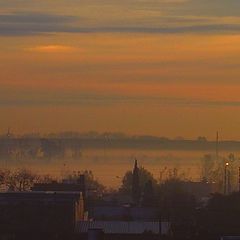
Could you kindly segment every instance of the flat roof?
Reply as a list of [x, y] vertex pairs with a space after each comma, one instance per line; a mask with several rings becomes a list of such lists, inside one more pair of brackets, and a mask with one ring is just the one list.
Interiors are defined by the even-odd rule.
[[78, 192], [61, 192], [45, 191], [47, 192], [40, 191], [42, 192], [36, 191], [33, 191], [29, 192], [0, 192], [0, 201], [9, 202], [7, 201], [20, 200], [26, 200], [24, 201], [31, 200], [56, 200], [61, 200], [74, 201], [79, 200], [80, 196], [80, 193]]

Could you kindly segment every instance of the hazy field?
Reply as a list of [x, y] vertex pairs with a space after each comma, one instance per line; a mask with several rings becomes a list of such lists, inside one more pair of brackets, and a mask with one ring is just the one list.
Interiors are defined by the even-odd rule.
[[[15, 162], [13, 163], [5, 161], [0, 162], [2, 166], [11, 168], [24, 167], [33, 169], [36, 173], [49, 174], [60, 177], [73, 171], [92, 170], [97, 179], [107, 186], [110, 187], [116, 187], [120, 185], [122, 177], [126, 171], [132, 169], [135, 157], [139, 161], [139, 165], [144, 167], [153, 173], [153, 174], [158, 180], [161, 172], [165, 168], [164, 174], [165, 178], [169, 173], [169, 169], [178, 168], [178, 173], [181, 177], [196, 180], [200, 179], [201, 169], [201, 161], [205, 154], [215, 154], [215, 151], [191, 151], [169, 150], [127, 149], [117, 149], [105, 148], [101, 149], [87, 148], [82, 150], [82, 154], [80, 158], [74, 160], [69, 158], [61, 159], [54, 159], [49, 161], [39, 160], [32, 160]], [[230, 152], [221, 152], [221, 156], [227, 157]], [[235, 152], [236, 155], [239, 154]]]

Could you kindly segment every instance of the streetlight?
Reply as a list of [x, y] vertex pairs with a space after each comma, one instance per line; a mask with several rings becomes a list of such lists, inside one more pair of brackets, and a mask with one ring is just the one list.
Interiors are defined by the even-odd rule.
[[228, 177], [229, 174], [228, 171], [229, 162], [227, 162], [225, 163], [224, 176], [224, 193], [225, 195], [228, 194], [229, 189], [228, 182], [229, 184], [228, 180], [229, 175]]

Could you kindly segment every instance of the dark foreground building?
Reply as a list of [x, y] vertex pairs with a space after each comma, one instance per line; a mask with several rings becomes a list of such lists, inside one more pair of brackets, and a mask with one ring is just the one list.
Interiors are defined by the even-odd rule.
[[45, 191], [64, 192], [82, 192], [84, 198], [85, 198], [86, 192], [85, 180], [85, 176], [82, 174], [80, 174], [78, 178], [75, 182], [64, 182], [58, 183], [60, 182], [44, 183], [37, 183], [32, 187], [32, 191]]
[[89, 218], [98, 221], [140, 221], [144, 222], [151, 221], [159, 221], [159, 212], [157, 208], [144, 207], [120, 206], [94, 206], [89, 209]]
[[35, 239], [33, 240], [40, 239], [70, 239], [74, 232], [76, 222], [82, 219], [83, 211], [83, 204], [81, 195], [79, 193], [37, 192], [9, 192], [7, 193], [0, 193], [0, 239]]

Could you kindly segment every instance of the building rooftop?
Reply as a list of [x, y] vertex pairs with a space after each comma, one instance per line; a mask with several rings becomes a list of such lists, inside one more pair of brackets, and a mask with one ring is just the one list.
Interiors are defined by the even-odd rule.
[[85, 191], [85, 186], [83, 184], [73, 183], [62, 183], [54, 182], [52, 183], [42, 183], [34, 184], [34, 186], [32, 188], [33, 191], [67, 191], [65, 192], [69, 191], [72, 192], [72, 191], [76, 192]]
[[97, 220], [126, 220], [126, 217], [128, 220], [137, 221], [158, 221], [159, 217], [158, 209], [154, 208], [146, 207], [141, 207], [121, 206], [95, 206], [91, 208], [90, 207], [89, 214], [90, 218]]
[[159, 234], [161, 229], [162, 229], [162, 234], [167, 234], [171, 225], [167, 222], [140, 222], [136, 221], [132, 222], [122, 221], [80, 221], [76, 223], [75, 229], [76, 233], [86, 233], [91, 229], [100, 229], [104, 231], [104, 233], [109, 234], [142, 234], [148, 232], [150, 232], [154, 234]]
[[0, 203], [6, 202], [10, 203], [12, 201], [74, 201], [78, 200], [80, 196], [79, 192], [37, 192], [31, 191], [33, 192], [1, 192], [0, 195]]

